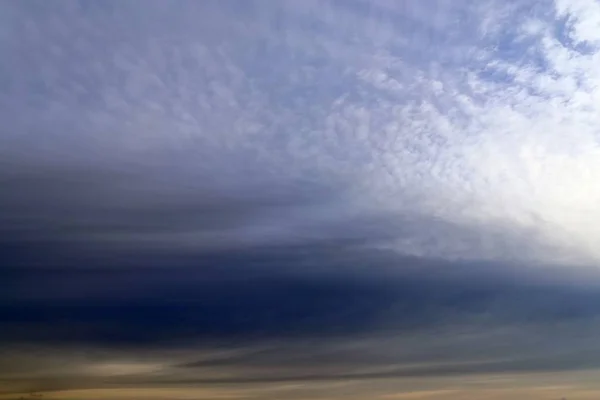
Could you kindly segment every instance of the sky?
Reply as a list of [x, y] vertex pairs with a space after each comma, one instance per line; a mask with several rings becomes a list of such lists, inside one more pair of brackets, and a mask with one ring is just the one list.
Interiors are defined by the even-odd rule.
[[600, 246], [600, 3], [596, 0], [280, 0], [8, 1], [0, 2], [0, 267], [0, 399], [35, 392], [52, 399], [242, 399], [405, 399], [450, 400], [529, 398], [536, 400], [600, 398]]

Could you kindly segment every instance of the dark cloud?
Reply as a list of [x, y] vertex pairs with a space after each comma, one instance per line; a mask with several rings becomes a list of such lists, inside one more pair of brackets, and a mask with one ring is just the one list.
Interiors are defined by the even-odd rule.
[[[330, 373], [319, 371], [319, 367], [324, 367], [317, 361], [307, 363], [304, 367], [315, 372], [304, 374], [300, 373], [280, 374], [275, 373], [245, 377], [204, 379], [200, 378], [181, 380], [176, 380], [170, 383], [187, 384], [215, 384], [287, 382], [302, 381], [307, 382], [337, 380], [365, 380], [399, 378], [425, 378], [457, 376], [516, 373], [540, 373], [574, 371], [598, 368], [600, 364], [597, 360], [599, 352], [596, 348], [593, 352], [583, 351], [564, 354], [538, 355], [531, 357], [521, 357], [511, 360], [466, 362], [466, 360], [455, 359], [453, 363], [443, 364], [434, 363], [430, 366], [416, 367], [395, 367], [402, 361], [397, 358], [389, 363], [370, 363], [366, 362], [359, 364], [359, 368], [384, 369], [389, 370], [384, 372], [370, 372]], [[282, 371], [275, 366], [271, 366], [271, 371]], [[260, 356], [257, 356], [252, 365], [260, 361]], [[282, 353], [281, 358], [288, 358], [289, 354]], [[350, 365], [343, 365], [347, 369]]]
[[349, 250], [334, 246], [321, 248], [306, 246], [195, 255], [187, 258], [167, 257], [146, 266], [143, 258], [135, 265], [103, 267], [24, 268], [3, 270], [3, 280], [9, 289], [2, 294], [2, 335], [5, 340], [29, 340], [106, 344], [150, 344], [218, 338], [243, 341], [344, 336], [382, 332], [414, 332], [463, 323], [489, 324], [550, 323], [586, 320], [596, 317], [598, 310], [594, 305], [600, 298], [600, 289], [579, 284], [545, 281], [534, 274], [484, 264], [458, 265], [444, 261], [394, 257], [384, 252]]
[[[347, 207], [349, 189], [343, 184], [326, 186], [317, 182], [254, 178], [212, 179], [202, 171], [194, 175], [173, 165], [104, 166], [81, 170], [64, 163], [45, 164], [31, 160], [13, 164], [0, 174], [5, 191], [0, 192], [0, 251], [2, 256], [0, 306], [0, 340], [6, 347], [22, 343], [43, 347], [116, 348], [129, 355], [180, 348], [210, 350], [241, 348], [242, 355], [167, 361], [174, 375], [163, 382], [174, 385], [421, 377], [504, 372], [564, 370], [595, 367], [593, 341], [572, 331], [595, 326], [600, 296], [593, 273], [586, 275], [580, 268], [571, 277], [569, 268], [536, 267], [515, 262], [481, 262], [409, 256], [377, 246], [391, 240], [408, 237], [416, 231], [461, 236], [475, 243], [478, 232], [429, 218]], [[74, 378], [66, 373], [45, 383], [39, 378], [40, 388], [72, 387]], [[149, 383], [145, 377], [110, 378], [122, 385]], [[272, 221], [279, 228], [260, 238], [260, 231]], [[200, 380], [194, 371], [212, 372]], [[566, 348], [565, 354], [554, 354], [557, 346]], [[580, 343], [588, 343], [590, 351], [581, 350]], [[231, 370], [231, 379], [217, 376]], [[94, 379], [81, 385], [97, 385]], [[504, 328], [517, 330], [503, 335]]]
[[201, 171], [196, 173], [182, 172], [172, 166], [157, 166], [152, 165], [130, 166], [116, 165], [99, 167], [82, 164], [45, 164], [38, 162], [8, 164], [0, 174], [0, 181], [4, 189], [0, 195], [0, 247], [4, 253], [2, 267], [8, 267], [35, 262], [41, 265], [99, 263], [105, 265], [116, 252], [146, 252], [163, 248], [172, 255], [175, 251], [198, 252], [250, 246], [257, 243], [293, 240], [286, 223], [309, 212], [342, 200], [343, 194], [334, 189], [335, 185], [325, 187], [317, 182], [276, 182], [265, 177], [251, 177], [241, 182], [232, 182], [221, 176], [213, 177]]

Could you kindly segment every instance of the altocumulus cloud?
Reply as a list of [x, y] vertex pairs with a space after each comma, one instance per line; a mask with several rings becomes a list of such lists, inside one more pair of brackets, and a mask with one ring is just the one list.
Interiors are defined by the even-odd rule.
[[[596, 51], [599, 39], [593, 28], [598, 9], [596, 2], [486, 2], [471, 8], [463, 2], [388, 3], [355, 1], [344, 5], [332, 2], [279, 3], [239, 2], [172, 5], [152, 1], [145, 6], [90, 3], [4, 5], [2, 53], [8, 61], [2, 71], [2, 137], [3, 181], [11, 182], [1, 198], [9, 215], [4, 230], [42, 228], [66, 230], [75, 225], [90, 229], [89, 240], [139, 243], [144, 241], [202, 243], [217, 239], [203, 237], [204, 220], [194, 223], [194, 212], [184, 208], [199, 204], [198, 197], [214, 199], [262, 195], [267, 206], [279, 194], [294, 202], [311, 201], [311, 190], [329, 188], [330, 202], [317, 199], [309, 206], [286, 207], [283, 211], [214, 228], [223, 236], [270, 243], [291, 238], [301, 226], [329, 225], [373, 210], [412, 219], [398, 236], [384, 242], [402, 253], [424, 256], [499, 260], [509, 254], [535, 261], [589, 262], [596, 259], [599, 188]], [[143, 223], [128, 215], [132, 207], [160, 215], [179, 212], [190, 216], [184, 224], [173, 214], [160, 223]], [[127, 229], [97, 222], [101, 213], [125, 212]], [[448, 229], [421, 229], [420, 219], [441, 221]], [[71, 215], [59, 223], [52, 216], [61, 211]], [[61, 204], [42, 201], [40, 192]], [[302, 201], [290, 193], [303, 192]]]
[[[598, 345], [590, 333], [597, 326], [599, 290], [596, 284], [600, 234], [600, 7], [594, 0], [454, 1], [231, 1], [63, 2], [3, 2], [0, 11], [0, 175], [1, 339], [12, 346], [16, 343], [110, 349], [85, 359], [46, 352], [48, 361], [30, 374], [41, 388], [73, 387], [73, 377], [92, 388], [108, 374], [123, 385], [170, 384], [332, 379], [336, 380], [597, 368]], [[28, 375], [14, 363], [1, 367], [16, 382]], [[26, 350], [10, 354], [32, 369]], [[75, 365], [58, 372], [55, 364]]]

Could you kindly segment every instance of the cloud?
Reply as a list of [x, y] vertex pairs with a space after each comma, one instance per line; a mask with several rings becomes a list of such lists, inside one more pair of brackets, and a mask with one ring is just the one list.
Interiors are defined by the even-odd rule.
[[[11, 286], [0, 292], [0, 339], [13, 346], [18, 340], [46, 347], [121, 348], [127, 354], [120, 367], [159, 365], [176, 374], [179, 384], [198, 383], [198, 369], [212, 373], [202, 383], [218, 382], [339, 380], [572, 370], [596, 368], [597, 344], [585, 332], [597, 326], [597, 244], [600, 239], [599, 44], [597, 2], [583, 0], [469, 1], [289, 1], [275, 2], [235, 1], [124, 3], [120, 2], [2, 3], [0, 11], [0, 97], [0, 277]], [[191, 344], [198, 358], [164, 357], [159, 364], [134, 359], [145, 351], [170, 351], [175, 343]], [[239, 354], [213, 358], [206, 354], [223, 344], [241, 348]], [[76, 368], [47, 379], [61, 388], [78, 373]], [[95, 367], [78, 360], [97, 373], [117, 365], [101, 359]], [[211, 349], [193, 347], [200, 339], [215, 346]], [[142, 372], [133, 381], [147, 384], [151, 379]], [[386, 335], [398, 338], [384, 347], [381, 342]]]
[[2, 320], [0, 338], [7, 343], [26, 341], [61, 345], [77, 343], [93, 346], [168, 346], [179, 343], [193, 343], [199, 340], [240, 342], [302, 340], [381, 334], [403, 334], [433, 331], [461, 325], [466, 329], [497, 329], [503, 326], [521, 325], [548, 326], [563, 324], [576, 326], [594, 321], [598, 315], [596, 304], [599, 294], [596, 274], [569, 276], [559, 268], [547, 276], [549, 269], [535, 270], [502, 264], [463, 263], [417, 258], [400, 258], [392, 252], [353, 250], [334, 243], [329, 247], [276, 247], [260, 250], [183, 255], [177, 258], [170, 255], [128, 260], [127, 264], [102, 265], [102, 260], [85, 268], [71, 266], [6, 269], [0, 275], [8, 288], [0, 297]]
[[[12, 62], [4, 68], [2, 153], [9, 170], [14, 159], [32, 169], [43, 169], [47, 163], [76, 170], [136, 169], [143, 179], [151, 179], [158, 170], [165, 178], [149, 196], [170, 192], [202, 190], [195, 185], [237, 188], [236, 197], [260, 191], [278, 182], [305, 182], [309, 185], [346, 187], [338, 206], [360, 213], [366, 208], [383, 208], [399, 215], [421, 215], [481, 233], [482, 244], [467, 237], [421, 232], [416, 223], [410, 239], [389, 240], [400, 253], [468, 259], [499, 259], [511, 252], [531, 261], [591, 262], [595, 259], [597, 186], [597, 144], [595, 96], [595, 40], [592, 34], [594, 2], [558, 2], [550, 8], [545, 2], [505, 3], [490, 1], [477, 7], [431, 0], [423, 4], [309, 2], [299, 6], [291, 1], [269, 6], [260, 2], [166, 6], [154, 1], [142, 8], [110, 2], [100, 7], [69, 4], [54, 7], [3, 5], [13, 20], [3, 28], [5, 37], [21, 37], [19, 47], [4, 40], [1, 51]], [[195, 234], [172, 233], [167, 229], [151, 239], [158, 243], [198, 241]], [[513, 236], [529, 251], [503, 251], [505, 238]], [[317, 219], [333, 212], [328, 205], [304, 212]], [[255, 228], [243, 233], [244, 238], [262, 235]], [[107, 198], [116, 188], [101, 186]], [[274, 221], [267, 219], [253, 224], [266, 226]], [[22, 227], [29, 222], [13, 220]], [[73, 33], [78, 40], [66, 40]]]
[[[554, 323], [545, 325], [505, 325], [493, 329], [489, 326], [452, 326], [442, 329], [332, 337], [322, 336], [309, 339], [288, 336], [280, 340], [232, 341], [227, 338], [199, 341], [192, 345], [181, 342], [174, 346], [92, 347], [71, 343], [67, 346], [14, 347], [2, 350], [13, 361], [1, 367], [3, 379], [12, 384], [20, 384], [33, 390], [93, 389], [109, 385], [114, 388], [172, 388], [199, 387], [205, 389], [226, 384], [230, 387], [250, 384], [265, 387], [287, 384], [296, 384], [318, 392], [319, 385], [369, 383], [383, 389], [388, 381], [403, 382], [402, 391], [420, 387], [460, 388], [469, 394], [483, 385], [475, 383], [471, 388], [469, 381], [509, 381], [505, 387], [524, 387], [544, 377], [556, 386], [561, 380], [574, 385], [576, 378], [597, 369], [598, 343], [593, 333], [597, 328], [597, 320], [573, 324]], [[509, 382], [517, 376], [524, 383]]]

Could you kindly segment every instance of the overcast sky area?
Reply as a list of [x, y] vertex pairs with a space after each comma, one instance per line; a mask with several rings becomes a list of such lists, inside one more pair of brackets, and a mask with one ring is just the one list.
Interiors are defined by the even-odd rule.
[[8, 0], [0, 3], [0, 399], [36, 392], [50, 399], [251, 399], [344, 400], [348, 399], [501, 400], [520, 398], [547, 400], [600, 399], [600, 121], [600, 3], [596, 0], [379, 0], [61, 1]]

